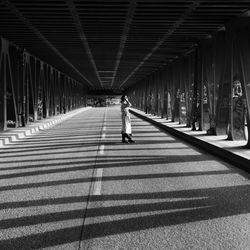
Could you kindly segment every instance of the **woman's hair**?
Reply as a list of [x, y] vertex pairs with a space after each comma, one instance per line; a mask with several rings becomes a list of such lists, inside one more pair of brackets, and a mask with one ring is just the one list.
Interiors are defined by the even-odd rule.
[[125, 101], [125, 97], [127, 96], [124, 95], [122, 96], [121, 97], [121, 102], [124, 102]]

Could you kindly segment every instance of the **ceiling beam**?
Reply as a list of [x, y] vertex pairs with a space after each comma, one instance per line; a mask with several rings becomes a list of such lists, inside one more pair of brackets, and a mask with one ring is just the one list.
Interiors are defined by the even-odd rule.
[[134, 14], [134, 13], [136, 6], [136, 0], [131, 0], [130, 3], [129, 7], [128, 12], [124, 26], [123, 32], [120, 43], [119, 50], [118, 49], [117, 57], [114, 69], [113, 77], [111, 85], [111, 89], [112, 88], [116, 77], [117, 72], [121, 59], [127, 38], [130, 28]]
[[71, 13], [73, 19], [81, 41], [85, 49], [91, 63], [94, 69], [96, 75], [101, 86], [102, 88], [102, 82], [99, 74], [97, 68], [96, 64], [91, 51], [88, 43], [87, 38], [83, 29], [78, 13], [76, 9], [75, 5], [72, 0], [66, 0], [66, 2]]
[[194, 1], [192, 4], [183, 14], [172, 26], [164, 35], [156, 44], [151, 50], [138, 65], [125, 79], [122, 83], [121, 82], [120, 88], [139, 70], [144, 64], [160, 47], [178, 28], [191, 13], [200, 5], [198, 1]]
[[13, 14], [15, 14], [37, 37], [41, 40], [53, 51], [68, 65], [85, 81], [92, 87], [93, 87], [93, 83], [90, 82], [74, 65], [66, 58], [64, 56], [59, 50], [55, 48], [55, 47], [31, 22], [26, 18], [23, 15], [16, 7], [14, 4], [13, 4], [8, 0], [2, 0], [3, 4], [5, 4]]

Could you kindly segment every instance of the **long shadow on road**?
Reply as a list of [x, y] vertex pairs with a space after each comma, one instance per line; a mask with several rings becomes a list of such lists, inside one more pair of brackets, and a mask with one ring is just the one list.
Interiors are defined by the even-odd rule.
[[[137, 217], [116, 219], [85, 225], [83, 228], [82, 240], [86, 240], [101, 237], [126, 233], [155, 228], [181, 224], [217, 218], [250, 213], [250, 185], [242, 185], [242, 186], [199, 189], [180, 191], [149, 193], [106, 195], [98, 197], [92, 197], [90, 202], [111, 200], [114, 201], [124, 200], [125, 201], [150, 200], [150, 203], [105, 207], [87, 209], [87, 217], [106, 216], [106, 215], [113, 216], [117, 215], [124, 216], [135, 213], [137, 213]], [[70, 228], [66, 228], [27, 236], [0, 241], [0, 249], [37, 249], [47, 247], [52, 247], [57, 245], [79, 241], [81, 238], [79, 233], [82, 228], [78, 226]], [[5, 220], [1, 221], [1, 228], [9, 228], [33, 225], [33, 224], [82, 218], [84, 212], [79, 209], [65, 212], [56, 213]], [[72, 197], [65, 198], [37, 201], [39, 205], [78, 202], [82, 202], [86, 198]], [[27, 202], [27, 204], [20, 202], [21, 206], [32, 205], [32, 203]], [[183, 200], [174, 201], [168, 200], [176, 198]], [[145, 215], [145, 212], [151, 212], [151, 215]], [[161, 199], [161, 201], [153, 202], [157, 199]], [[162, 213], [152, 214], [152, 212], [158, 212]], [[19, 204], [11, 204], [17, 206]], [[143, 217], [140, 213], [144, 213]]]
[[[160, 156], [153, 156], [149, 157], [141, 155], [139, 156], [131, 157], [130, 159], [126, 159], [122, 155], [120, 159], [111, 159], [99, 160], [95, 162], [95, 158], [93, 155], [92, 159], [83, 159], [79, 161], [74, 161], [74, 157], [70, 163], [69, 161], [56, 163], [45, 163], [41, 164], [37, 163], [24, 166], [12, 167], [14, 168], [8, 167], [9, 168], [3, 167], [3, 169], [7, 170], [19, 170], [33, 168], [33, 169], [40, 168], [47, 168], [45, 169], [41, 169], [29, 171], [21, 172], [9, 173], [0, 175], [0, 180], [7, 179], [32, 176], [62, 173], [81, 171], [92, 169], [96, 166], [96, 167], [101, 168], [106, 168], [129, 167], [133, 167], [153, 165], [166, 164], [166, 171], [167, 169], [167, 164], [174, 163], [187, 163], [207, 161], [209, 159], [201, 155], [195, 155], [185, 156], [185, 162], [182, 155], [174, 156], [166, 156], [168, 157]], [[169, 175], [178, 176], [184, 176], [189, 174], [184, 172], [185, 173], [177, 173], [173, 174], [169, 173]], [[231, 173], [235, 171], [229, 170], [227, 171], [223, 170], [222, 173]], [[201, 175], [204, 173], [200, 171], [196, 175]], [[216, 173], [221, 171], [211, 171], [211, 173]], [[154, 176], [151, 174], [147, 174], [147, 176]], [[69, 164], [74, 166], [68, 167]], [[190, 175], [195, 175], [193, 173]]]

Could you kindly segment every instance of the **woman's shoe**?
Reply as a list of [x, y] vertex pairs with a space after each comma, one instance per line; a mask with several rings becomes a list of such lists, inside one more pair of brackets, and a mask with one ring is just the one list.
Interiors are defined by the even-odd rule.
[[134, 139], [133, 141], [132, 138], [131, 134], [125, 134], [125, 137], [128, 138], [128, 143], [135, 143]]
[[127, 137], [126, 136], [123, 132], [122, 137], [122, 143], [128, 143], [128, 140], [127, 142], [125, 138]]

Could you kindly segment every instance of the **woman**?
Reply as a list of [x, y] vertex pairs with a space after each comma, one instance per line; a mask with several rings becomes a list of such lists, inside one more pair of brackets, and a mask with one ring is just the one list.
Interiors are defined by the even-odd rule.
[[[136, 141], [132, 140], [131, 122], [130, 114], [129, 111], [129, 107], [131, 107], [131, 104], [128, 99], [127, 96], [123, 95], [121, 98], [121, 110], [122, 128], [122, 132], [121, 130], [122, 136], [122, 142], [125, 143], [133, 143]], [[129, 140], [127, 141], [126, 142], [126, 137]]]

